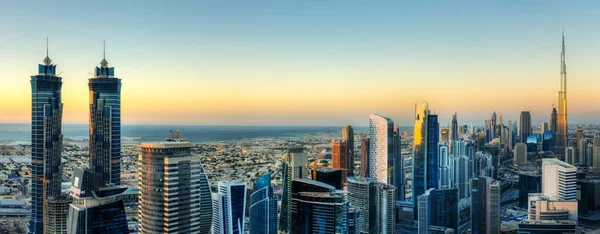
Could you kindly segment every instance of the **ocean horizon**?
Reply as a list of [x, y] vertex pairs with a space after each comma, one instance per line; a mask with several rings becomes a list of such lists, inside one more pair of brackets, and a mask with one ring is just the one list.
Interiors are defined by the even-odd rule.
[[[169, 130], [180, 130], [181, 136], [187, 141], [195, 143], [214, 142], [225, 142], [250, 141], [254, 139], [267, 138], [288, 138], [320, 133], [330, 133], [341, 132], [342, 126], [242, 126], [210, 125], [150, 125], [124, 124], [122, 127], [123, 144], [136, 144], [142, 142], [151, 142], [162, 141], [169, 136]], [[31, 132], [31, 125], [27, 123], [0, 123], [0, 145], [30, 144]], [[73, 140], [86, 140], [89, 134], [89, 126], [86, 124], [63, 124], [62, 128], [64, 137]], [[356, 132], [367, 131], [369, 127], [361, 126], [354, 127]], [[412, 127], [400, 127], [406, 131], [412, 129]]]

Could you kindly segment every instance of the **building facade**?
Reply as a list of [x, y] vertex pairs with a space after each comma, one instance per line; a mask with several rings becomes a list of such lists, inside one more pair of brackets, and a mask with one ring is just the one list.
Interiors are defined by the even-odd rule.
[[343, 127], [341, 137], [341, 141], [345, 143], [347, 147], [347, 153], [348, 151], [347, 158], [347, 165], [343, 168], [347, 168], [349, 169], [347, 174], [349, 174], [346, 176], [354, 176], [354, 172], [355, 168], [354, 166], [355, 154], [354, 133], [352, 126], [348, 125], [347, 125]]
[[42, 64], [38, 64], [38, 74], [30, 77], [32, 95], [31, 110], [31, 154], [32, 164], [31, 171], [32, 175], [31, 184], [31, 218], [29, 224], [30, 233], [40, 234], [44, 233], [44, 214], [47, 213], [44, 209], [44, 202], [52, 199], [61, 195], [60, 185], [62, 181], [62, 173], [61, 156], [63, 147], [62, 120], [63, 107], [61, 91], [62, 87], [62, 78], [56, 75], [56, 66], [47, 55]]
[[556, 159], [543, 158], [542, 161], [542, 193], [551, 199], [566, 200], [576, 200], [576, 180], [577, 168], [572, 165]]
[[91, 170], [101, 175], [103, 180], [107, 183], [116, 185], [120, 185], [121, 139], [121, 79], [114, 76], [114, 67], [108, 67], [108, 63], [105, 58], [101, 62], [101, 66], [95, 68], [95, 76], [89, 79], [89, 108], [90, 123], [89, 134], [89, 152], [91, 163]]
[[213, 219], [212, 234], [240, 234], [244, 233], [244, 229], [246, 208], [246, 184], [241, 182], [226, 181], [226, 182], [218, 182], [218, 192], [212, 194], [213, 200]]
[[347, 224], [348, 202], [344, 195], [345, 191], [337, 190], [332, 186], [316, 181], [304, 179], [297, 179], [293, 181], [292, 190], [292, 217], [291, 234], [298, 234], [321, 233], [326, 234], [347, 233]]
[[271, 185], [271, 178], [270, 174], [263, 174], [256, 179], [253, 185], [253, 191], [250, 197], [250, 203], [249, 210], [250, 220], [249, 224], [250, 234], [277, 234], [278, 226], [278, 202], [273, 193], [273, 188]]
[[439, 124], [437, 119], [437, 115], [431, 115], [427, 103], [416, 104], [415, 113], [415, 119], [413, 139], [413, 159], [412, 194], [415, 212], [414, 213], [416, 217], [418, 214], [418, 203], [416, 198], [430, 188], [437, 188], [439, 182], [438, 171], [439, 164], [438, 159], [439, 128]]
[[309, 174], [306, 165], [308, 162], [308, 156], [301, 145], [297, 145], [295, 146], [291, 146], [288, 150], [287, 157], [287, 161], [283, 163], [283, 193], [279, 223], [279, 230], [283, 232], [289, 232], [291, 227], [292, 216], [292, 181], [295, 179], [307, 179]]
[[381, 183], [391, 184], [390, 168], [393, 168], [393, 128], [394, 124], [392, 120], [386, 117], [380, 115], [372, 114], [369, 119], [369, 137], [370, 141], [369, 152], [369, 163], [370, 177], [374, 178]]
[[201, 162], [201, 156], [191, 154], [192, 145], [181, 138], [172, 136], [164, 142], [154, 143], [144, 143], [140, 145], [141, 153], [138, 157], [138, 177], [139, 197], [138, 217], [140, 233], [178, 233], [182, 232], [209, 233], [212, 221], [212, 201], [210, 187], [206, 173]]
[[532, 134], [531, 117], [531, 116], [529, 111], [522, 111], [520, 115], [520, 122], [519, 135], [520, 143], [526, 143], [526, 138]]

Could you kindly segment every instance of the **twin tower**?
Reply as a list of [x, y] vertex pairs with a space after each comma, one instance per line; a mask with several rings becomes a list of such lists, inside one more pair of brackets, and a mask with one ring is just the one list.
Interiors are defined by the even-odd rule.
[[[32, 161], [32, 214], [29, 227], [30, 233], [43, 233], [51, 228], [46, 220], [50, 218], [47, 209], [48, 203], [58, 200], [64, 200], [61, 194], [61, 186], [63, 171], [61, 160], [63, 145], [62, 123], [63, 105], [61, 96], [62, 78], [56, 74], [56, 65], [52, 63], [47, 51], [47, 55], [43, 61], [38, 67], [38, 74], [31, 77], [32, 101], [31, 123]], [[114, 76], [114, 67], [109, 67], [104, 52], [104, 57], [100, 63], [100, 67], [96, 67], [94, 77], [89, 79], [89, 140], [90, 172], [107, 186], [120, 186], [121, 130], [121, 80]]]

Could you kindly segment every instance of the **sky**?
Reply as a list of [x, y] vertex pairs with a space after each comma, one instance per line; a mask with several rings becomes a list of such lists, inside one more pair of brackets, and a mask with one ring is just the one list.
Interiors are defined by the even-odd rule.
[[367, 125], [369, 113], [383, 114], [403, 126], [412, 126], [415, 103], [426, 101], [439, 117], [441, 126], [447, 126], [453, 113], [457, 111], [459, 122], [481, 124], [495, 111], [506, 120], [517, 120], [522, 109], [531, 111], [533, 124], [549, 120], [553, 104], [557, 104], [560, 69], [561, 32], [564, 24], [567, 52], [569, 122], [600, 124], [600, 100], [597, 95], [600, 84], [600, 24], [600, 1], [460, 1], [452, 3], [444, 1], [298, 1], [6, 1], [0, 10], [0, 123], [30, 122], [31, 95], [30, 76], [35, 74], [46, 53], [46, 37], [49, 37], [49, 53], [63, 79], [64, 123], [87, 123], [89, 106], [87, 79], [102, 59], [103, 41], [106, 40], [106, 58], [122, 82], [122, 121], [126, 124], [272, 125]]

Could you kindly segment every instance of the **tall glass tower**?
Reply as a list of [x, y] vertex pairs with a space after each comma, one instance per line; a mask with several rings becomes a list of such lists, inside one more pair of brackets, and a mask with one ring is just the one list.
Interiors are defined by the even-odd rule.
[[61, 96], [62, 78], [56, 75], [56, 66], [52, 62], [48, 55], [38, 67], [38, 75], [31, 76], [32, 104], [31, 140], [32, 144], [32, 182], [31, 186], [32, 190], [32, 211], [30, 223], [30, 233], [44, 233], [44, 202], [60, 196], [61, 192], [61, 182], [62, 174], [61, 157], [63, 137], [61, 128], [62, 120], [63, 105], [61, 101]]
[[565, 44], [564, 33], [563, 31], [562, 38], [561, 66], [560, 81], [560, 88], [558, 100], [559, 110], [558, 108], [557, 129], [555, 141], [555, 154], [558, 155], [564, 156], [567, 145], [567, 135], [568, 131], [567, 126], [568, 125], [567, 118], [567, 76], [565, 52]]
[[213, 234], [240, 234], [244, 233], [244, 220], [246, 208], [246, 183], [227, 181], [218, 183], [218, 192], [212, 194], [213, 198]]
[[371, 114], [369, 120], [369, 137], [370, 141], [369, 152], [369, 165], [370, 177], [375, 178], [379, 183], [391, 184], [392, 177], [391, 176], [392, 171], [387, 171], [393, 169], [394, 157], [394, 124], [391, 119], [381, 115]]
[[253, 192], [250, 197], [250, 205], [249, 210], [250, 216], [250, 220], [249, 224], [250, 228], [250, 234], [277, 234], [278, 216], [277, 217], [278, 207], [278, 202], [273, 193], [273, 189], [271, 185], [271, 178], [270, 174], [264, 174], [259, 176], [254, 183]]
[[439, 182], [438, 170], [439, 164], [438, 159], [439, 125], [437, 115], [431, 115], [427, 103], [416, 104], [415, 114], [413, 153], [413, 168], [412, 193], [415, 218], [417, 218], [418, 212], [418, 205], [417, 198], [431, 188], [438, 188], [438, 180]]
[[99, 174], [106, 183], [110, 183], [116, 185], [120, 185], [120, 171], [121, 129], [121, 79], [114, 77], [114, 67], [108, 67], [108, 63], [104, 57], [100, 67], [96, 67], [95, 77], [89, 79], [89, 102], [90, 100], [89, 148], [91, 163], [91, 170], [95, 173]]

